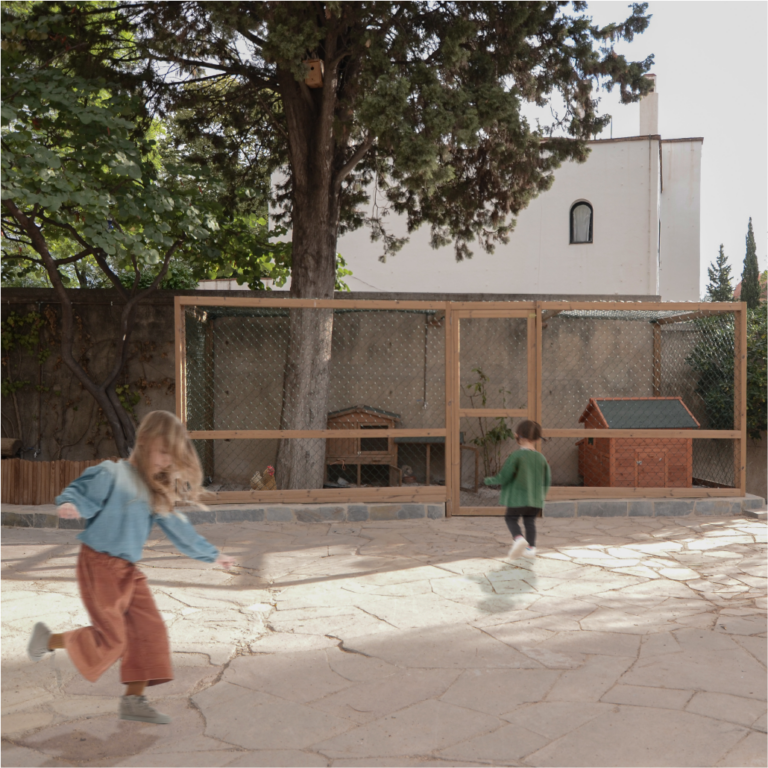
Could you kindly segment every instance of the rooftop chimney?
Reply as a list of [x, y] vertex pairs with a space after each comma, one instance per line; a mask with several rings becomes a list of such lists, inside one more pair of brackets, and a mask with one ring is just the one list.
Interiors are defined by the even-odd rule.
[[649, 74], [645, 77], [652, 82], [652, 90], [640, 100], [640, 126], [639, 135], [643, 136], [648, 135], [656, 135], [659, 133], [658, 128], [658, 96], [656, 78], [655, 74]]

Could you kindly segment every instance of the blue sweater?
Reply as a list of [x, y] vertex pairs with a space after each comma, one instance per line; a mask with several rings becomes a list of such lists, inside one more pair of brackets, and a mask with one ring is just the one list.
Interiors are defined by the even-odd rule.
[[220, 551], [195, 531], [190, 521], [175, 514], [156, 515], [151, 512], [149, 491], [135, 467], [126, 461], [114, 462], [106, 461], [88, 469], [55, 499], [57, 506], [67, 503], [73, 504], [86, 522], [86, 529], [76, 537], [94, 550], [135, 563], [141, 559], [144, 545], [150, 533], [153, 523], [157, 524], [178, 550], [191, 558], [214, 563]]

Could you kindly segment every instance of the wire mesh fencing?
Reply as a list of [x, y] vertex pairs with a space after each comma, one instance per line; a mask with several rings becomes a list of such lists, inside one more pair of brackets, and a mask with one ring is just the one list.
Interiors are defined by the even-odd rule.
[[[689, 489], [735, 488], [740, 481], [738, 417], [744, 383], [734, 362], [737, 356], [735, 312], [693, 305], [691, 309], [621, 308], [575, 310], [548, 302], [545, 310], [509, 303], [510, 315], [476, 317], [448, 302], [381, 308], [384, 303], [350, 302], [348, 306], [300, 307], [284, 301], [245, 306], [224, 300], [220, 306], [181, 306], [184, 356], [182, 414], [195, 440], [209, 490], [219, 492], [366, 488], [373, 489], [439, 488], [460, 507], [489, 507], [498, 504], [499, 489], [485, 485], [516, 447], [515, 428], [524, 417], [540, 420], [546, 437], [540, 448], [551, 466], [553, 485], [560, 488]], [[724, 431], [723, 436], [695, 436], [705, 430]]]
[[[399, 437], [383, 434], [377, 430], [405, 429], [414, 430], [445, 429], [445, 311], [436, 310], [301, 309], [308, 346], [303, 355], [292, 324], [292, 309], [230, 306], [203, 307], [187, 306], [184, 313], [186, 360], [186, 417], [190, 432], [353, 430], [359, 433], [343, 437], [310, 437], [241, 439], [231, 436], [196, 442], [210, 490], [221, 491], [264, 490], [287, 486], [284, 467], [290, 463], [292, 470], [291, 489], [445, 485], [445, 436]], [[330, 328], [327, 337], [316, 330], [324, 325]], [[369, 437], [358, 432], [374, 430]]]
[[[547, 319], [542, 334], [542, 420], [546, 432], [557, 435], [558, 430], [581, 428], [606, 430], [605, 437], [595, 435], [574, 439], [555, 436], [542, 447], [553, 469], [553, 483], [562, 486], [657, 488], [734, 487], [734, 441], [725, 439], [696, 439], [686, 435], [701, 430], [730, 430], [734, 429], [735, 389], [734, 366], [734, 314], [626, 310], [610, 311], [563, 311]], [[678, 430], [676, 437], [610, 437], [610, 430]]]

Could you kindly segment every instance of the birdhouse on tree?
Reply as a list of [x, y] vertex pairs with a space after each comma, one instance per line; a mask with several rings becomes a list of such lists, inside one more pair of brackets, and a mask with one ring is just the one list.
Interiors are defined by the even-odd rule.
[[701, 426], [679, 397], [650, 397], [645, 398], [592, 398], [579, 420], [588, 429], [606, 430], [606, 437], [591, 436], [578, 441], [579, 455], [578, 459], [579, 473], [583, 478], [584, 487], [692, 487], [692, 438], [681, 437], [669, 438], [610, 438], [610, 429], [697, 429]]
[[322, 60], [315, 58], [303, 61], [304, 65], [308, 68], [308, 73], [304, 82], [310, 88], [322, 88], [323, 86], [324, 65]]

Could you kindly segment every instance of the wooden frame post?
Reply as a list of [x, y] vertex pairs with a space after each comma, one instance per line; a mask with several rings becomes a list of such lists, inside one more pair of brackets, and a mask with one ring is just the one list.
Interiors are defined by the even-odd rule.
[[747, 306], [745, 302], [739, 302], [738, 310], [734, 312], [734, 428], [740, 432], [740, 437], [735, 441], [734, 450], [734, 484], [740, 491], [741, 496], [746, 496], [746, 463], [747, 441], [747, 409], [746, 394], [747, 372]]
[[174, 313], [176, 334], [175, 355], [176, 380], [175, 385], [176, 407], [176, 416], [186, 425], [187, 420], [186, 397], [186, 354], [185, 321], [184, 307], [180, 296], [175, 296], [174, 301]]
[[459, 333], [459, 316], [453, 311], [450, 303], [446, 303], [445, 338], [446, 378], [445, 382], [446, 398], [446, 518], [455, 515], [460, 508], [460, 487], [461, 465], [459, 407], [460, 403]]

